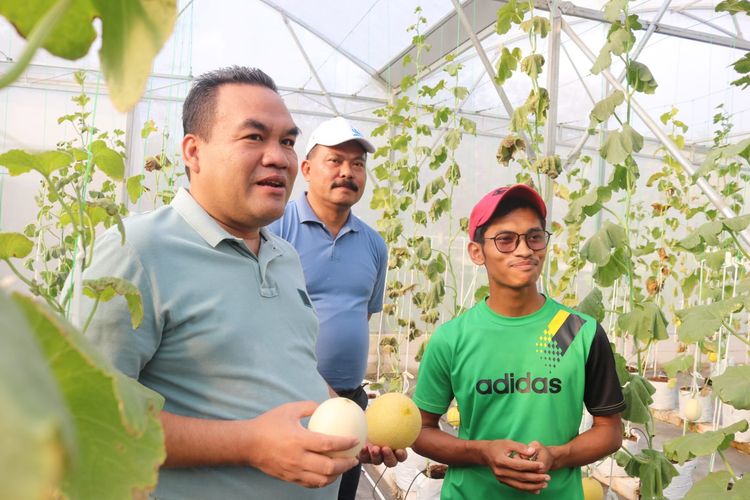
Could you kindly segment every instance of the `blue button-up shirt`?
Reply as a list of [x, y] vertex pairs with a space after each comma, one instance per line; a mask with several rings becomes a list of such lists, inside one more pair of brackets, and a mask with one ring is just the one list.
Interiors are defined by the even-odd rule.
[[283, 217], [267, 228], [291, 243], [299, 254], [303, 266], [307, 288], [320, 322], [320, 331], [316, 351], [318, 359], [318, 370], [335, 391], [356, 388], [365, 376], [369, 347], [368, 315], [382, 310], [387, 262], [387, 250], [384, 240], [377, 232], [351, 213], [335, 239], [315, 214], [304, 193], [287, 205]]

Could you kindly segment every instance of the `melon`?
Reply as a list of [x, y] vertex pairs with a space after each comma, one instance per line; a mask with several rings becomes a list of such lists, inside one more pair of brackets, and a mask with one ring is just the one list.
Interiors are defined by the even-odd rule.
[[375, 445], [394, 449], [403, 449], [411, 446], [420, 433], [422, 423], [420, 411], [411, 399], [402, 393], [387, 393], [378, 397], [369, 404], [366, 412], [368, 435], [369, 442]]
[[320, 404], [309, 419], [308, 430], [328, 435], [350, 437], [355, 437], [359, 440], [358, 444], [346, 450], [327, 453], [331, 457], [357, 457], [367, 440], [367, 420], [363, 411], [357, 404], [346, 398], [339, 397], [329, 399]]

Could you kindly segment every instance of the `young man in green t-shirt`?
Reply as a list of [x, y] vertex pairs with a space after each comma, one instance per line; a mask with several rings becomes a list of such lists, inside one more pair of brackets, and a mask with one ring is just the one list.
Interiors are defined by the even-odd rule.
[[[580, 466], [594, 462], [620, 448], [622, 436], [620, 414], [625, 406], [607, 336], [595, 319], [567, 307], [539, 293], [536, 286], [543, 265], [550, 233], [545, 230], [546, 206], [537, 192], [524, 184], [494, 189], [475, 206], [470, 216], [468, 253], [475, 264], [486, 267], [490, 291], [489, 298], [437, 329], [430, 340], [421, 363], [414, 401], [422, 413], [423, 429], [413, 448], [420, 454], [450, 466], [442, 489], [441, 499], [528, 498], [529, 493], [559, 500], [583, 499]], [[455, 397], [460, 410], [461, 422], [458, 438], [440, 430], [437, 422]], [[584, 403], [594, 419], [592, 428], [578, 435]]]

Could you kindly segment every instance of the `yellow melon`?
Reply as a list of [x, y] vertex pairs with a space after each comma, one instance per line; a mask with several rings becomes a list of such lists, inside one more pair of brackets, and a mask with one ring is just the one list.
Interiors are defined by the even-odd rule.
[[421, 430], [421, 416], [418, 408], [410, 398], [400, 393], [387, 393], [378, 397], [370, 403], [366, 411], [368, 434], [368, 442], [378, 446], [385, 446], [395, 449], [401, 449], [409, 447], [417, 438]]
[[591, 477], [584, 477], [582, 481], [584, 496], [584, 500], [604, 500], [604, 493], [603, 488], [600, 482], [595, 479]]
[[454, 427], [458, 427], [460, 424], [460, 415], [459, 410], [457, 406], [453, 406], [447, 411], [446, 416], [446, 420], [448, 424]]

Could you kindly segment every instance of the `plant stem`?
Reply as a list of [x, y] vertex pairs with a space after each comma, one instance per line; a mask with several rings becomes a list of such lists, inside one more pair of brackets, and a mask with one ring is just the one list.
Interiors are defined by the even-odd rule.
[[733, 478], [737, 479], [737, 477], [726, 457], [723, 451], [724, 450], [718, 449], [720, 450], [717, 450], [727, 471], [730, 473]]
[[81, 331], [84, 335], [89, 325], [92, 320], [97, 309], [98, 305], [100, 301], [100, 296], [98, 295], [92, 308]]
[[749, 341], [741, 335], [724, 321], [722, 320], [721, 324], [726, 328], [729, 333], [730, 333], [739, 340], [746, 344], [750, 346], [750, 341]]
[[0, 78], [0, 89], [9, 85], [22, 75], [28, 66], [36, 52], [44, 43], [62, 18], [73, 3], [73, 0], [58, 0], [43, 16], [29, 34], [26, 47], [16, 63], [12, 65], [11, 69]]

